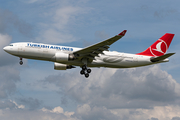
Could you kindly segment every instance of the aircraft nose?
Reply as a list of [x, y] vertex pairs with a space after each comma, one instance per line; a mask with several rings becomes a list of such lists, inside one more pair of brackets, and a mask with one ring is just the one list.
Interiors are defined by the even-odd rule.
[[4, 51], [10, 54], [16, 54], [17, 53], [16, 49], [15, 49], [11, 46], [5, 46], [3, 49]]
[[3, 48], [4, 51], [9, 53], [10, 52], [12, 51], [12, 47], [11, 49], [9, 46], [7, 46]]
[[2, 49], [5, 51], [7, 51], [7, 46]]

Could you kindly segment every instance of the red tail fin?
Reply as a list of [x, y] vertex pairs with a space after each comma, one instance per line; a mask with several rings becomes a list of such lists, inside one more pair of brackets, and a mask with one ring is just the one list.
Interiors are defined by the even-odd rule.
[[165, 54], [169, 47], [172, 40], [174, 36], [174, 34], [168, 33], [167, 33], [160, 38], [153, 44], [147, 49], [146, 50], [142, 52], [137, 54], [138, 55], [153, 56], [161, 56]]

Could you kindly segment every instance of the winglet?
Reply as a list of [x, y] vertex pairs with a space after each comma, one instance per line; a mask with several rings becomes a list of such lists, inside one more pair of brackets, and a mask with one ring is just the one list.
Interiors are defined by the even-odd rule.
[[125, 30], [120, 33], [117, 35], [124, 36], [126, 34], [127, 30]]

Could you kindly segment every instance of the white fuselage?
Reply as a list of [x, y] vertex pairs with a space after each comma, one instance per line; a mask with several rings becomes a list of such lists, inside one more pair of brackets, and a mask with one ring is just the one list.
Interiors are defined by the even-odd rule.
[[[70, 47], [64, 46], [53, 45], [38, 43], [23, 42], [21, 43], [14, 43], [10, 45], [5, 47], [4, 50], [9, 53], [15, 56], [17, 56], [23, 58], [32, 59], [49, 61], [62, 63], [63, 64], [78, 66], [82, 66], [83, 64], [81, 60], [77, 60], [65, 61], [60, 61], [62, 62], [57, 61], [56, 57], [56, 53], [63, 53], [70, 54], [83, 48]], [[151, 56], [147, 56], [132, 54], [122, 53], [114, 51], [104, 51], [103, 54], [99, 54], [97, 58], [96, 56], [92, 62], [88, 62], [87, 65], [89, 67], [101, 67], [120, 68], [124, 68], [137, 67], [144, 66], [157, 63], [161, 63], [159, 62], [155, 62], [155, 63], [150, 61]], [[160, 62], [166, 62], [169, 60], [167, 59], [164, 60]]]

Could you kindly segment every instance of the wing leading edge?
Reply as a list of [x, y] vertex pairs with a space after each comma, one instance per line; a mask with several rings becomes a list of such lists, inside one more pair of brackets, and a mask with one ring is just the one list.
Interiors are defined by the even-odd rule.
[[121, 38], [126, 34], [127, 30], [125, 30], [123, 31], [117, 35], [113, 37], [98, 43], [87, 47], [73, 53], [76, 57], [76, 58], [80, 59], [85, 58], [89, 58], [90, 62], [91, 61], [93, 60], [95, 56], [98, 56], [98, 54], [103, 52], [104, 50], [108, 50], [108, 49], [110, 46], [112, 44]]

